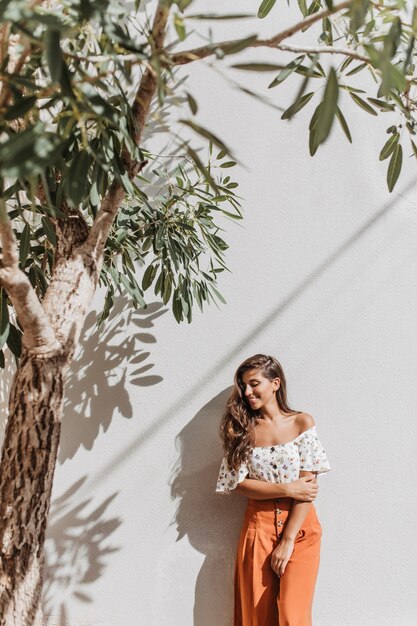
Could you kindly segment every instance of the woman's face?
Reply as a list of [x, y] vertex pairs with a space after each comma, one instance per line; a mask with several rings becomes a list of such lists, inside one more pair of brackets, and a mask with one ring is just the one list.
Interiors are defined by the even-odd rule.
[[243, 388], [243, 392], [250, 406], [254, 410], [258, 410], [262, 407], [270, 403], [271, 399], [276, 402], [276, 392], [280, 385], [280, 381], [278, 377], [271, 381], [265, 377], [259, 369], [253, 368], [255, 369], [246, 370], [241, 377]]

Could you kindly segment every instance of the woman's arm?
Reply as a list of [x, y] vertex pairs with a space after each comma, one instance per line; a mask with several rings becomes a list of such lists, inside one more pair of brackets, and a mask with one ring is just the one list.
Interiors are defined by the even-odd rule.
[[[274, 550], [271, 556], [271, 567], [280, 577], [284, 574], [286, 566], [293, 552], [296, 538], [299, 531], [311, 507], [312, 503], [307, 501], [298, 501], [294, 500], [291, 510], [287, 518], [282, 535], [277, 546]], [[313, 472], [300, 471], [300, 474], [311, 476], [314, 481], [318, 480]]]
[[312, 502], [294, 501], [289, 515], [280, 541], [283, 542], [287, 541], [290, 542], [295, 542], [298, 533], [312, 506]]
[[303, 477], [289, 483], [276, 483], [255, 479], [246, 478], [238, 484], [235, 490], [239, 493], [250, 498], [258, 500], [285, 497], [289, 497], [309, 503], [318, 495], [318, 485], [313, 475], [309, 472], [304, 472], [310, 475]]
[[266, 481], [255, 479], [250, 479], [246, 478], [236, 486], [235, 491], [249, 498], [262, 500], [263, 499], [267, 499], [283, 497], [289, 497], [288, 488], [289, 484], [268, 482]]

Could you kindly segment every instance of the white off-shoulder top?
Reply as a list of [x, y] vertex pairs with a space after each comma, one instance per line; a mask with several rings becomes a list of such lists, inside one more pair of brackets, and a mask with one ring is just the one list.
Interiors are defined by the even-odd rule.
[[252, 478], [277, 483], [288, 483], [298, 479], [300, 470], [312, 471], [319, 474], [327, 472], [331, 469], [326, 453], [317, 435], [316, 425], [302, 432], [292, 441], [282, 444], [253, 447], [247, 462], [241, 464], [238, 470], [229, 470], [226, 457], [223, 457], [217, 481], [216, 492], [227, 495], [241, 482], [246, 478]]

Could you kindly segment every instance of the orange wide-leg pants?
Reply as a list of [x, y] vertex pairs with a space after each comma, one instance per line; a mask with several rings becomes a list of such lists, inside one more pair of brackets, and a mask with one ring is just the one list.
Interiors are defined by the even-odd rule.
[[279, 542], [293, 503], [293, 498], [281, 498], [266, 500], [258, 500], [249, 498], [239, 539], [235, 569], [235, 589], [233, 626], [312, 626], [312, 603], [319, 566], [322, 529], [313, 503], [295, 539], [293, 552], [287, 564], [283, 576], [278, 576], [273, 570], [270, 563], [272, 552]]

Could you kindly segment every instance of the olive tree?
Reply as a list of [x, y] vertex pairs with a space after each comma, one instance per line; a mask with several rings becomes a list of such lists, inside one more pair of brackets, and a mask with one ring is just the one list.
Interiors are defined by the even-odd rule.
[[[287, 104], [281, 119], [288, 120], [305, 107], [310, 107], [309, 146], [311, 156], [327, 138], [334, 124], [340, 125], [348, 140], [352, 141], [348, 121], [343, 114], [340, 93], [345, 92], [366, 114], [388, 116], [388, 138], [381, 140], [380, 160], [388, 159], [387, 184], [391, 192], [401, 171], [404, 144], [416, 158], [415, 45], [417, 13], [412, 2], [377, 0], [348, 0], [335, 4], [330, 0], [297, 0], [298, 21], [267, 39], [244, 31], [245, 19], [279, 14], [276, 0], [253, 1], [253, 14], [192, 14], [193, 0], [161, 0], [153, 5], [128, 7], [113, 0], [56, 0], [0, 0], [0, 62], [0, 365], [4, 366], [4, 349], [15, 354], [16, 369], [10, 392], [7, 423], [0, 465], [0, 625], [41, 624], [43, 546], [59, 439], [66, 375], [97, 285], [106, 287], [105, 305], [96, 323], [105, 324], [117, 293], [127, 293], [134, 307], [146, 307], [145, 292], [151, 290], [171, 307], [176, 320], [191, 322], [193, 305], [225, 300], [218, 290], [218, 274], [227, 269], [220, 219], [242, 220], [241, 207], [229, 169], [237, 163], [231, 150], [214, 131], [197, 123], [198, 104], [181, 77], [181, 66], [204, 59], [241, 71], [273, 74], [265, 86], [272, 90], [289, 80], [300, 80], [296, 97], [290, 101], [282, 88], [277, 92]], [[169, 134], [165, 111], [176, 108], [180, 114], [173, 137], [174, 149], [164, 166], [165, 155], [152, 153], [147, 136], [154, 126]], [[276, 60], [233, 63], [235, 54], [257, 47], [273, 49]], [[217, 41], [212, 28], [219, 19], [235, 20], [241, 31], [237, 39]], [[199, 47], [186, 47], [191, 28], [204, 34], [206, 43]], [[205, 157], [192, 143], [197, 137], [206, 141]], [[355, 83], [363, 72], [370, 73], [374, 83]], [[259, 98], [264, 97], [243, 84], [242, 91]], [[298, 44], [286, 43], [295, 35]]]

